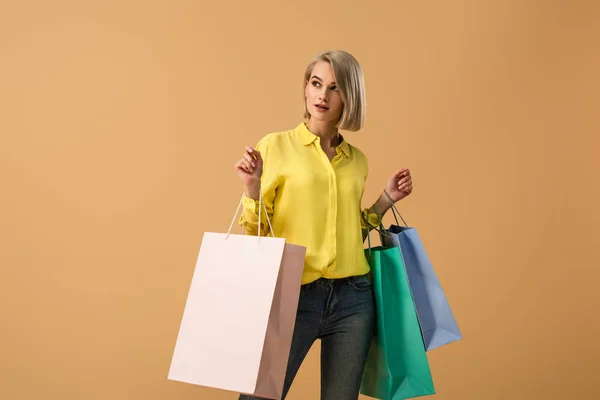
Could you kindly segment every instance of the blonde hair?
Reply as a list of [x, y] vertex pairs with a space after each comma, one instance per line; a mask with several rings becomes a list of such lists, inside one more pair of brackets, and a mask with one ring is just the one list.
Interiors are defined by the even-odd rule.
[[[328, 62], [332, 69], [335, 79], [336, 85], [340, 93], [344, 105], [342, 114], [338, 123], [338, 128], [350, 131], [357, 131], [363, 127], [366, 114], [366, 99], [363, 73], [359, 63], [352, 55], [345, 51], [338, 50], [324, 52], [316, 56], [309, 64], [306, 69], [304, 76], [304, 88], [306, 89], [312, 70], [317, 62], [321, 61]], [[304, 118], [310, 118], [305, 99], [304, 104]]]

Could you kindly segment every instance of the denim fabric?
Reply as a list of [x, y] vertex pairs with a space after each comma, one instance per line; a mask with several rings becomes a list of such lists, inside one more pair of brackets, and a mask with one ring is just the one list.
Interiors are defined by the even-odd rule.
[[[375, 327], [375, 316], [374, 299], [370, 280], [366, 274], [342, 279], [320, 279], [301, 287], [298, 310], [283, 392], [283, 399], [287, 395], [293, 380], [302, 362], [316, 339], [321, 339], [321, 400], [354, 400], [358, 398], [363, 369]], [[239, 400], [259, 399], [257, 397], [240, 395]]]

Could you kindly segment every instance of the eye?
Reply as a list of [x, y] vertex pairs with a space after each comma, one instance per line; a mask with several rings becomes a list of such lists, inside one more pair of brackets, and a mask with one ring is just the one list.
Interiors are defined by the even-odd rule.
[[337, 86], [333, 86], [332, 85], [331, 90], [337, 91], [338, 90]]
[[321, 84], [317, 81], [312, 81], [312, 85], [316, 87], [317, 87]]

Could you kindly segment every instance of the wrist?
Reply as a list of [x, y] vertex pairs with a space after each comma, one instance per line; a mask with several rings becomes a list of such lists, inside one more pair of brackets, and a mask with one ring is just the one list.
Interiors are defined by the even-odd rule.
[[244, 190], [245, 196], [254, 200], [259, 200], [260, 194], [261, 184], [260, 186], [260, 181], [251, 183], [245, 185]]
[[390, 207], [396, 203], [396, 202], [389, 194], [386, 189], [383, 189], [382, 194], [382, 196], [385, 200], [389, 207]]

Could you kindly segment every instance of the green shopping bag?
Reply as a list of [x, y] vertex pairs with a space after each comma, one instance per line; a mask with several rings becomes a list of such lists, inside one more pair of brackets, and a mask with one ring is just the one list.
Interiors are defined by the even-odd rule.
[[362, 379], [360, 392], [364, 395], [384, 400], [397, 400], [435, 394], [434, 385], [424, 344], [401, 253], [398, 247], [389, 248], [377, 247], [371, 248], [369, 235], [369, 248], [364, 251], [371, 268], [377, 318], [376, 331], [370, 347]]

